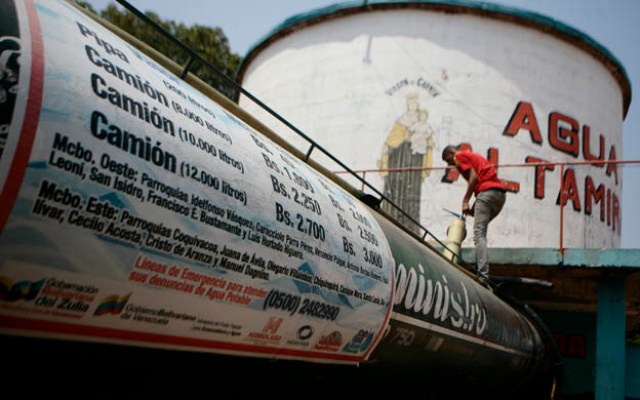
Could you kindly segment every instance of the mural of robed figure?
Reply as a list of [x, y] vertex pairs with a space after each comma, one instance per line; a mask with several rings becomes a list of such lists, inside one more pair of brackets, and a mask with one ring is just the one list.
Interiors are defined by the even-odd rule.
[[[429, 117], [427, 109], [420, 107], [419, 94], [409, 92], [406, 96], [406, 108], [403, 114], [395, 121], [383, 146], [381, 159], [377, 163], [384, 181], [384, 187], [383, 192], [386, 197], [402, 209], [414, 220], [420, 221], [420, 203], [422, 182], [429, 176], [434, 145], [433, 131], [428, 121]], [[389, 203], [385, 201], [381, 204], [383, 210], [410, 230], [419, 233], [418, 227]]]

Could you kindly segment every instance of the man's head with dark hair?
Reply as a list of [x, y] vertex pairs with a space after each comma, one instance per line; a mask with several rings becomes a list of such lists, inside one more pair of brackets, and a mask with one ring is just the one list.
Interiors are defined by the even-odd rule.
[[453, 158], [456, 153], [459, 149], [459, 147], [454, 145], [447, 145], [443, 150], [442, 155], [442, 159], [450, 165], [455, 165], [454, 159]]

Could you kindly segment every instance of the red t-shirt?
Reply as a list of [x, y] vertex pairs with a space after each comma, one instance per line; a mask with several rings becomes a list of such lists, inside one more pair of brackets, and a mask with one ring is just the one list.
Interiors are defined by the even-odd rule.
[[498, 177], [494, 166], [485, 158], [479, 154], [468, 151], [463, 151], [456, 155], [455, 158], [459, 164], [457, 168], [461, 173], [473, 168], [478, 176], [478, 180], [474, 192], [476, 196], [480, 193], [489, 189], [498, 189], [505, 190], [506, 188]]

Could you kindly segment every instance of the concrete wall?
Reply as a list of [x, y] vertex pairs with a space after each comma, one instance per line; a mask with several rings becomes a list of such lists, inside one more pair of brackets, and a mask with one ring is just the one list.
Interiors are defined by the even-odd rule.
[[[402, 206], [439, 238], [444, 238], [450, 217], [442, 207], [459, 212], [466, 185], [462, 179], [446, 174], [439, 154], [445, 145], [464, 143], [499, 164], [522, 164], [539, 160], [554, 162], [578, 162], [593, 158], [608, 160], [621, 156], [623, 102], [620, 86], [604, 64], [579, 47], [535, 29], [482, 16], [399, 8], [392, 10], [357, 13], [300, 28], [270, 43], [253, 56], [244, 71], [242, 86], [355, 170], [398, 166], [385, 163], [385, 156], [404, 140], [411, 144], [412, 166], [437, 168], [427, 173], [416, 173], [410, 193], [402, 194]], [[506, 207], [489, 232], [489, 245], [505, 247], [558, 247], [560, 242], [560, 167], [504, 167], [499, 170], [499, 176], [510, 185]], [[622, 174], [613, 167], [568, 166], [563, 174], [566, 187], [563, 243], [565, 247], [618, 247], [620, 240]], [[244, 96], [239, 103], [293, 143], [305, 149], [304, 142]], [[385, 175], [376, 172], [365, 175], [381, 192], [385, 190]], [[472, 245], [472, 235], [468, 235], [462, 246]], [[340, 170], [334, 163], [326, 163], [331, 170]]]

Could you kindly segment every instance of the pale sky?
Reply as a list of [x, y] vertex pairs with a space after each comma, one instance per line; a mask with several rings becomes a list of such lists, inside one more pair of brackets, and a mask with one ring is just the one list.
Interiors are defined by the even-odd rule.
[[[631, 83], [632, 93], [631, 105], [623, 125], [623, 149], [617, 154], [619, 160], [640, 160], [640, 94], [635, 91], [640, 90], [640, 48], [636, 43], [640, 36], [640, 1], [634, 0], [497, 0], [488, 2], [538, 13], [559, 21], [587, 35], [608, 50], [624, 67]], [[130, 4], [142, 11], [153, 11], [164, 20], [171, 20], [189, 25], [196, 24], [221, 28], [227, 37], [232, 51], [244, 57], [249, 49], [290, 16], [342, 2], [335, 0], [243, 0], [223, 1], [213, 0], [129, 0]], [[622, 174], [623, 185], [621, 206], [622, 210], [622, 231], [621, 248], [640, 248], [640, 168], [640, 163], [617, 167]], [[86, 0], [99, 12], [115, 0]]]

